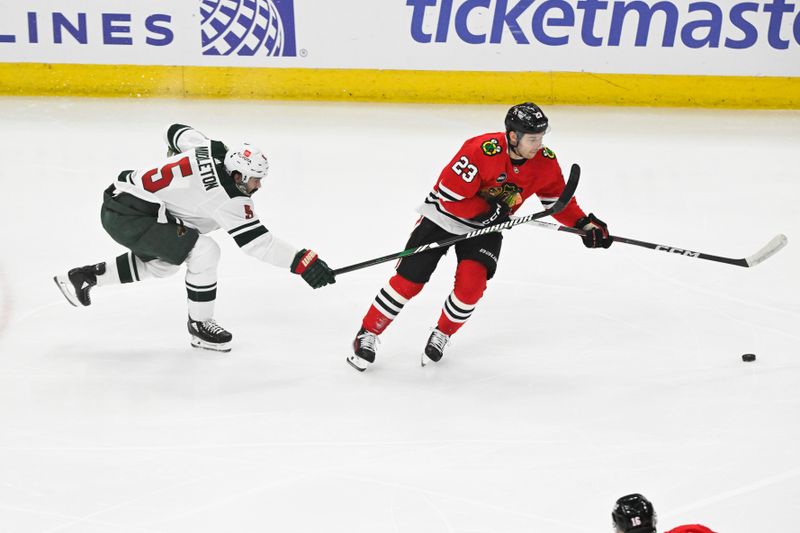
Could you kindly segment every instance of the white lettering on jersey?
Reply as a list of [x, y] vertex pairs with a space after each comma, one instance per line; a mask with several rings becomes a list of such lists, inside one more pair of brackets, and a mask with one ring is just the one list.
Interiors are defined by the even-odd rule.
[[220, 186], [214, 171], [214, 165], [211, 159], [208, 146], [200, 146], [195, 150], [198, 167], [202, 181], [206, 191], [207, 191]]

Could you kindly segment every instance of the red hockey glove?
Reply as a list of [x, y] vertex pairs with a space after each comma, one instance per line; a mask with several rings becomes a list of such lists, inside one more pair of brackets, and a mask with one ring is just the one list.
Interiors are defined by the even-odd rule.
[[335, 276], [330, 268], [324, 261], [319, 258], [315, 251], [301, 249], [295, 256], [290, 268], [293, 273], [298, 274], [314, 289], [322, 287], [326, 285], [335, 283]]
[[597, 247], [609, 248], [613, 242], [609, 235], [607, 224], [599, 219], [592, 213], [587, 216], [583, 217], [576, 222], [575, 228], [581, 229], [585, 231], [586, 235], [582, 237], [584, 245], [589, 248], [599, 248]]
[[509, 220], [510, 208], [507, 203], [495, 198], [489, 198], [485, 200], [488, 203], [489, 207], [488, 211], [471, 219], [472, 220], [482, 225], [486, 226], [498, 224]]

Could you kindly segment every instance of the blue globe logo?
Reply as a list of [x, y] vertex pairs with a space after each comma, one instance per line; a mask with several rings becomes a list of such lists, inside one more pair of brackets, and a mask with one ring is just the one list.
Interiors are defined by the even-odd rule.
[[269, 56], [291, 55], [286, 53], [284, 22], [275, 0], [201, 0], [201, 13], [202, 55], [221, 56], [235, 55], [244, 56], [264, 55]]

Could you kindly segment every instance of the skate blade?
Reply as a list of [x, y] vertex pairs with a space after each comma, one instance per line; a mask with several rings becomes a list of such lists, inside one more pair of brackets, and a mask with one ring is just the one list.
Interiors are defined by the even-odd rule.
[[355, 355], [350, 355], [346, 360], [349, 365], [355, 369], [360, 372], [364, 372], [366, 370], [369, 363], [363, 359]]
[[423, 367], [424, 366], [428, 363], [437, 363], [443, 359], [441, 358], [435, 359], [423, 351], [421, 356], [420, 357], [420, 365], [421, 363]]
[[72, 306], [77, 307], [79, 306], [79, 301], [74, 293], [72, 289], [72, 285], [66, 276], [54, 276], [53, 279], [56, 285], [67, 300]]
[[211, 351], [222, 352], [226, 353], [231, 351], [230, 343], [210, 343], [197, 338], [193, 337], [191, 341], [192, 347]]
[[437, 363], [442, 359], [434, 359], [429, 356], [423, 351], [420, 362], [422, 367], [423, 367], [427, 366], [427, 363]]

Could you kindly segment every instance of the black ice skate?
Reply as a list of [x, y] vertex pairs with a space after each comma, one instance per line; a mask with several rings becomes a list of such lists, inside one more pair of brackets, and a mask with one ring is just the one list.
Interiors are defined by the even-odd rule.
[[363, 372], [369, 364], [373, 363], [375, 359], [376, 349], [376, 344], [379, 340], [377, 335], [368, 331], [364, 328], [361, 328], [353, 342], [353, 349], [354, 353], [347, 358], [347, 362], [358, 371]]
[[421, 365], [425, 367], [425, 358], [427, 358], [434, 362], [440, 361], [443, 356], [444, 349], [449, 344], [450, 336], [443, 333], [437, 329], [433, 329], [431, 334], [424, 349], [424, 354], [421, 360]]
[[191, 338], [191, 345], [196, 348], [222, 352], [229, 352], [231, 349], [229, 344], [232, 339], [232, 334], [217, 324], [212, 318], [204, 321], [196, 321], [189, 318], [187, 325]]
[[78, 305], [87, 306], [91, 305], [90, 292], [91, 288], [97, 284], [97, 276], [106, 273], [106, 265], [104, 262], [93, 265], [89, 265], [72, 269], [65, 275], [57, 276], [53, 278], [57, 286], [70, 304], [77, 307]]

